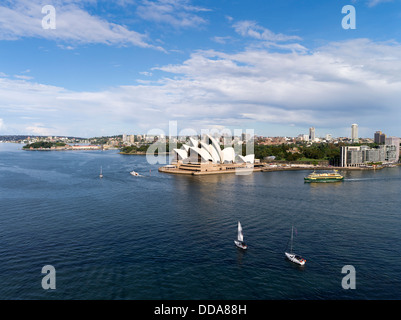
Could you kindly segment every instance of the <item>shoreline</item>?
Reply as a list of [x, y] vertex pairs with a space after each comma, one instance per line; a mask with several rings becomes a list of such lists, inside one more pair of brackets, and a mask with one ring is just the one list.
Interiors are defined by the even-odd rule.
[[[383, 167], [378, 167], [374, 168], [368, 167], [328, 167], [324, 166], [326, 167], [274, 167], [272, 168], [266, 167], [262, 169], [263, 172], [272, 171], [286, 171], [307, 170], [326, 170], [333, 171], [331, 170], [346, 171], [355, 171], [376, 170], [380, 170], [386, 168], [387, 168], [387, 166]], [[398, 166], [400, 165], [395, 165]]]
[[360, 171], [381, 170], [387, 168], [395, 167], [399, 167], [401, 164], [394, 164], [394, 166], [368, 167], [334, 167], [330, 166], [312, 167], [303, 167], [299, 166], [293, 167], [290, 166], [270, 167], [260, 165], [251, 169], [240, 170], [241, 168], [231, 170], [215, 171], [202, 171], [193, 172], [176, 168], [171, 168], [164, 166], [158, 168], [159, 172], [182, 175], [203, 175], [220, 174], [224, 174], [235, 173], [240, 175], [241, 171], [262, 172], [290, 171], [331, 171], [335, 170], [342, 171]]
[[[145, 151], [141, 151], [134, 153], [118, 152], [118, 154], [127, 155], [145, 155], [148, 153]], [[161, 152], [159, 153], [155, 153], [155, 155], [159, 155], [157, 154], [164, 155], [168, 155], [173, 153], [167, 152]]]

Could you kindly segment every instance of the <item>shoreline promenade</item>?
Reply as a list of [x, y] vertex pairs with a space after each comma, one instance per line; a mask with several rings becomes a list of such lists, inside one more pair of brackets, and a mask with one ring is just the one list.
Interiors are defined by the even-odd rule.
[[211, 170], [209, 171], [201, 170], [199, 164], [193, 164], [193, 169], [186, 168], [182, 169], [173, 164], [159, 167], [158, 171], [160, 172], [172, 174], [193, 175], [199, 175], [222, 174], [234, 173], [239, 174], [251, 171], [252, 172], [262, 172], [285, 171], [297, 171], [301, 170], [320, 171], [331, 171], [335, 170], [342, 171], [355, 171], [376, 170], [380, 170], [389, 167], [399, 166], [401, 164], [396, 164], [389, 166], [355, 167], [344, 167], [324, 166], [302, 165], [277, 165], [257, 164], [252, 167], [239, 167], [235, 168], [222, 165], [220, 170]]

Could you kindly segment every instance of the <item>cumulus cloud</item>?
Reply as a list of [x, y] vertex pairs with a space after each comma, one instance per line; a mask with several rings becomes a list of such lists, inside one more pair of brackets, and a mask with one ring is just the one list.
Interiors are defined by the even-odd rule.
[[165, 77], [155, 81], [150, 80], [141, 84], [113, 87], [106, 90], [94, 92], [79, 92], [22, 80], [0, 78], [0, 96], [3, 117], [14, 115], [39, 118], [36, 122], [44, 126], [28, 125], [32, 127], [63, 129], [67, 118], [70, 131], [62, 133], [92, 136], [97, 132], [82, 131], [100, 127], [108, 128], [115, 133], [123, 127], [131, 127], [143, 132], [151, 128], [168, 126], [168, 120], [176, 120], [197, 130], [213, 125], [236, 126], [251, 126], [254, 122], [282, 125], [340, 127], [357, 121], [361, 126], [375, 128], [398, 128], [400, 115], [399, 102], [401, 98], [401, 44], [394, 42], [373, 42], [367, 38], [331, 43], [306, 54], [297, 52], [272, 52], [267, 49], [248, 49], [234, 54], [211, 50], [194, 52], [184, 63], [167, 65], [149, 71], [165, 72]]

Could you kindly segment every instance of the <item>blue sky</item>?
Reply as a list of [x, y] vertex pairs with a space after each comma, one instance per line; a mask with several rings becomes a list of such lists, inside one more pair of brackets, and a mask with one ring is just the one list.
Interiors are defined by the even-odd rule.
[[[352, 123], [358, 123], [360, 136], [373, 137], [374, 131], [381, 130], [390, 135], [401, 136], [400, 116], [401, 94], [401, 0], [281, 0], [226, 1], [164, 0], [120, 0], [116, 1], [94, 0], [24, 0], [4, 1], [0, 3], [0, 134], [72, 135], [86, 137], [120, 134], [139, 134], [158, 128], [167, 132], [169, 121], [178, 121], [178, 130], [189, 128], [200, 133], [200, 129], [254, 129], [256, 134], [268, 136], [297, 136], [314, 126], [318, 135], [350, 136]], [[343, 30], [341, 8], [350, 4], [356, 8], [356, 29]], [[42, 7], [51, 4], [56, 10], [56, 29], [42, 29]]]

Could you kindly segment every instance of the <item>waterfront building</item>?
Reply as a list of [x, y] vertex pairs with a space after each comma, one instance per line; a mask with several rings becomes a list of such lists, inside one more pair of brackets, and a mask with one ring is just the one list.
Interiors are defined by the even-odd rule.
[[191, 137], [189, 139], [189, 143], [182, 145], [181, 149], [175, 149], [173, 150], [175, 157], [177, 161], [196, 163], [206, 163], [210, 162], [223, 164], [224, 163], [235, 163], [236, 161], [243, 162], [249, 162], [253, 163], [254, 158], [254, 154], [244, 157], [240, 155], [236, 158], [235, 152], [233, 147], [227, 147], [222, 150], [218, 141], [210, 135], [208, 133], [203, 140], [198, 140]]
[[396, 155], [395, 155], [398, 161], [400, 154], [400, 139], [401, 138], [392, 136], [390, 137], [386, 137], [385, 140], [385, 145], [394, 145], [396, 148], [395, 153], [396, 151]]
[[217, 139], [208, 134], [206, 134], [202, 140], [200, 140], [190, 137], [188, 143], [182, 145], [181, 149], [173, 149], [173, 160], [170, 165], [159, 168], [159, 171], [168, 173], [187, 174], [208, 174], [223, 173], [238, 172], [238, 170], [247, 170], [250, 172], [254, 171], [254, 167], [255, 159], [254, 154], [243, 156], [240, 154], [236, 155], [234, 147], [226, 147], [222, 150]]
[[358, 125], [356, 124], [352, 124], [351, 127], [351, 137], [352, 143], [357, 143], [359, 142], [358, 135]]
[[345, 146], [341, 148], [341, 167], [359, 167], [366, 164], [371, 163], [393, 163], [398, 161], [397, 153], [397, 149], [395, 145], [382, 145], [378, 148], [370, 148], [365, 145], [361, 146]]
[[389, 162], [397, 162], [399, 159], [399, 150], [397, 150], [397, 146], [393, 145], [386, 145], [384, 146], [385, 150], [385, 160]]
[[380, 131], [376, 131], [374, 135], [374, 143], [380, 144], [384, 144], [385, 143], [386, 135], [387, 134], [385, 134]]
[[355, 166], [359, 166], [363, 163], [362, 160], [362, 156], [361, 147], [346, 146], [341, 148], [341, 166], [344, 167]]

